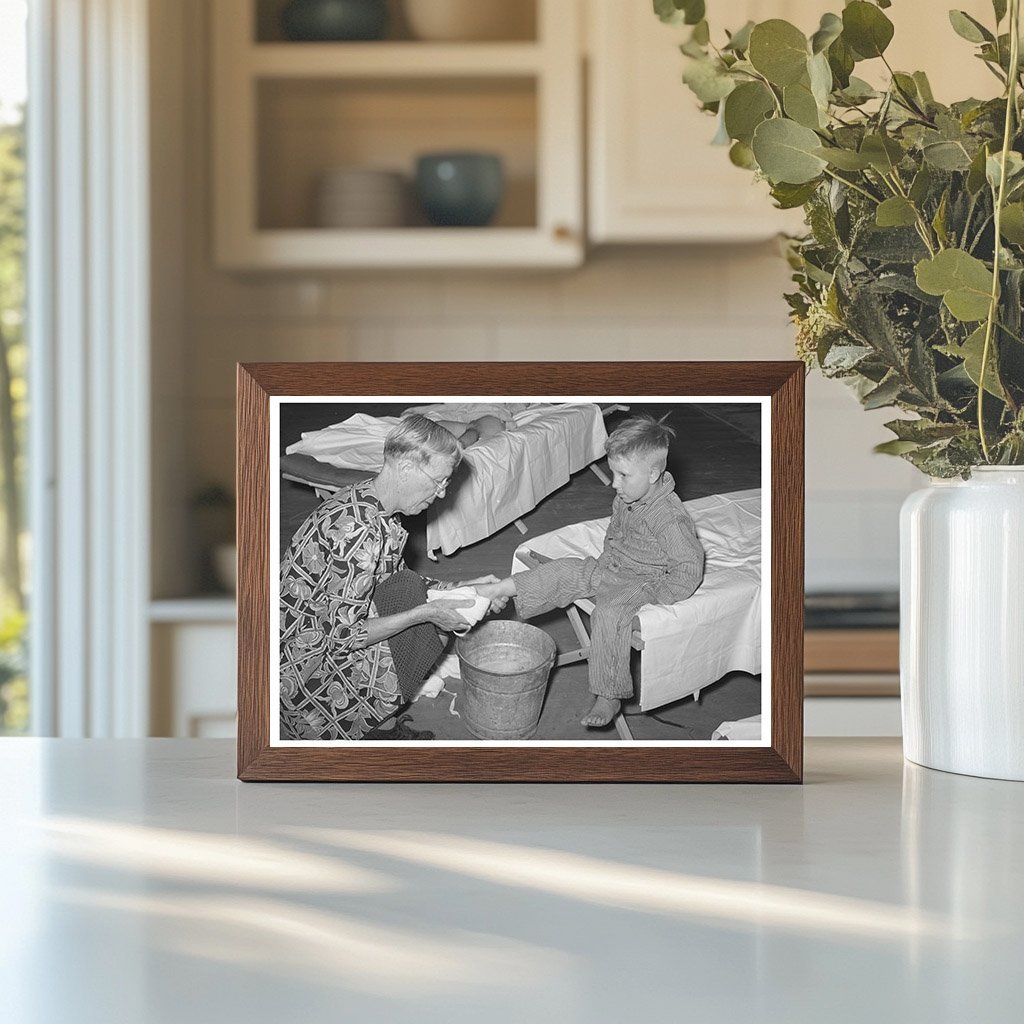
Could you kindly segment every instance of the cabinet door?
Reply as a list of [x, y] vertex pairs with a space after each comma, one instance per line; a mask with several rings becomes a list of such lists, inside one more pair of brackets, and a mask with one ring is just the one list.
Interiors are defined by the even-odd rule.
[[[589, 232], [592, 242], [736, 240], [766, 238], [780, 231], [799, 232], [804, 224], [799, 211], [776, 211], [767, 194], [767, 186], [729, 162], [726, 148], [709, 145], [717, 127], [714, 119], [698, 111], [696, 100], [680, 80], [684, 62], [677, 46], [688, 36], [688, 27], [663, 25], [654, 14], [650, 0], [586, 0], [590, 30], [589, 65]], [[886, 11], [897, 29], [887, 57], [895, 69], [927, 71], [937, 98], [946, 103], [972, 95], [983, 97], [998, 95], [998, 83], [973, 55], [973, 46], [955, 35], [948, 21], [947, 6], [962, 8], [990, 27], [993, 21], [991, 0], [964, 0], [954, 5], [938, 5], [931, 0], [901, 0]], [[713, 40], [721, 40], [725, 29], [736, 30], [749, 19], [787, 18], [808, 35], [814, 32], [824, 11], [840, 12], [844, 4], [827, 0], [709, 0], [707, 7]], [[887, 83], [888, 73], [880, 60], [859, 63], [857, 74], [877, 85]]]
[[[799, 230], [803, 220], [797, 211], [777, 211], [768, 196], [767, 185], [729, 162], [727, 147], [710, 145], [717, 128], [715, 119], [699, 111], [697, 101], [680, 79], [685, 62], [677, 47], [688, 37], [689, 27], [663, 25], [654, 14], [649, 0], [587, 0], [590, 6], [589, 101], [589, 233], [593, 242], [653, 241], [658, 242], [738, 240], [767, 238], [778, 232]], [[792, 16], [805, 31], [811, 26], [793, 12], [797, 4], [766, 0], [736, 0], [715, 4], [708, 4], [713, 40], [722, 38], [724, 29], [736, 30], [748, 20]], [[803, 6], [823, 9], [822, 0], [803, 0]]]

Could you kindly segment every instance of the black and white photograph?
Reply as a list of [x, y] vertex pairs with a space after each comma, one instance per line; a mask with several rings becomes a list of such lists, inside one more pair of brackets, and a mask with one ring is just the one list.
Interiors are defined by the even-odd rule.
[[426, 396], [390, 400], [332, 396], [270, 398], [271, 561], [270, 739], [273, 746], [389, 745], [766, 745], [770, 736], [770, 575], [764, 538], [770, 535], [769, 401], [758, 397], [669, 398], [512, 396]]

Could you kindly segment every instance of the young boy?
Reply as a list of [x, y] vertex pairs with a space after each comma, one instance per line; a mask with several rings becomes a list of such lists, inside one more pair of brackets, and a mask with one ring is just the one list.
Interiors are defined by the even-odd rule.
[[668, 446], [676, 432], [647, 416], [628, 419], [612, 432], [606, 445], [615, 494], [610, 522], [600, 558], [560, 558], [493, 584], [476, 586], [478, 593], [493, 598], [514, 596], [519, 617], [526, 619], [587, 596], [596, 602], [591, 619], [590, 688], [596, 699], [581, 721], [587, 727], [604, 727], [617, 715], [622, 700], [632, 697], [633, 687], [630, 665], [630, 646], [633, 617], [643, 605], [670, 603], [690, 597], [702, 581], [705, 557], [692, 520], [674, 490], [674, 480], [666, 468]]

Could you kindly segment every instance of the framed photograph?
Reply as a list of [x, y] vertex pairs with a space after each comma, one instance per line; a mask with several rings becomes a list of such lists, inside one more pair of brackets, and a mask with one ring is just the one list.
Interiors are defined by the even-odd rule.
[[241, 780], [377, 781], [798, 782], [802, 780], [803, 515], [803, 365], [797, 362], [523, 363], [332, 363], [246, 364], [238, 367], [238, 775]]

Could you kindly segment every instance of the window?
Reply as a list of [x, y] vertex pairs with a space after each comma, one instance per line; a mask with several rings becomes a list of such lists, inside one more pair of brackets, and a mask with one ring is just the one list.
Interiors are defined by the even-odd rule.
[[26, 591], [28, 547], [25, 510], [25, 436], [27, 413], [25, 318], [25, 208], [26, 0], [0, 0], [0, 734], [25, 733], [29, 726], [29, 712], [26, 644], [27, 630]]

